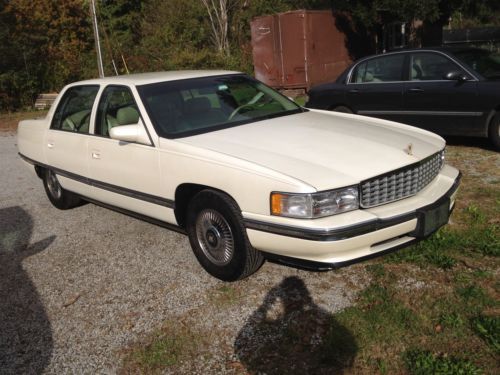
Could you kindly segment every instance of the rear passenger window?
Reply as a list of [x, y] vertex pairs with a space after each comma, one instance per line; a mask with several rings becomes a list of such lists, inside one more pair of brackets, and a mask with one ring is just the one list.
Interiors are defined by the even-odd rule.
[[81, 133], [89, 133], [90, 118], [93, 105], [96, 96], [100, 86], [76, 86], [68, 89], [62, 98], [55, 112], [51, 125], [51, 129], [63, 130]]
[[404, 58], [404, 54], [399, 54], [395, 55], [385, 56], [378, 58], [374, 58], [361, 63], [357, 66], [351, 79], [351, 83], [371, 83], [388, 82], [401, 81], [403, 68]]
[[108, 137], [110, 129], [117, 126], [137, 124], [140, 118], [138, 109], [132, 94], [129, 88], [124, 86], [108, 86], [102, 93], [98, 108], [96, 121], [95, 134]]

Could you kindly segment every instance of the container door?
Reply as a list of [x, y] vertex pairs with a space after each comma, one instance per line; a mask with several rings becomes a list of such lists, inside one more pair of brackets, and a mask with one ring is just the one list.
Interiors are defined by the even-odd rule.
[[255, 77], [259, 80], [272, 87], [282, 87], [282, 77], [280, 57], [279, 38], [279, 31], [277, 28], [277, 18], [274, 16], [266, 16], [257, 18], [251, 22], [251, 30], [253, 58], [255, 73]]
[[303, 88], [307, 86], [307, 79], [305, 55], [305, 14], [302, 12], [291, 12], [278, 15], [280, 29], [281, 43], [281, 55], [283, 66], [283, 87], [288, 88]]

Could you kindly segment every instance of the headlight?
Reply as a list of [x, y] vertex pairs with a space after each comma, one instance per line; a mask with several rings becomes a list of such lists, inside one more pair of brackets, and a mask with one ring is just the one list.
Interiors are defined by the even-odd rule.
[[445, 154], [446, 150], [444, 148], [441, 152], [440, 150], [440, 167], [442, 168], [444, 166], [445, 162]]
[[271, 195], [271, 211], [272, 215], [283, 216], [297, 218], [316, 218], [333, 215], [344, 212], [354, 210], [359, 208], [358, 191], [358, 186], [338, 189], [322, 192], [306, 194], [301, 194], [274, 192]]

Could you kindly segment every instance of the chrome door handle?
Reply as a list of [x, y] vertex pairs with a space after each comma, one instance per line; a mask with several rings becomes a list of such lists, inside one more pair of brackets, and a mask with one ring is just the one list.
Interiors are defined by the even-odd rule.
[[353, 89], [349, 90], [349, 94], [350, 93], [356, 94], [360, 92], [360, 90], [356, 89]]
[[47, 147], [50, 149], [54, 148], [55, 145], [54, 142], [50, 141], [47, 143]]
[[100, 153], [96, 152], [92, 152], [92, 158], [95, 159], [100, 159]]
[[424, 90], [420, 88], [412, 88], [407, 91], [410, 93], [419, 93], [424, 92]]

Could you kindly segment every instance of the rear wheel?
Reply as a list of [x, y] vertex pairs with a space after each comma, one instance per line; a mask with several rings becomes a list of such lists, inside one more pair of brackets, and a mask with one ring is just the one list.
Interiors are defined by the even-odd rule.
[[351, 109], [345, 106], [337, 106], [332, 109], [332, 110], [336, 112], [347, 113], [351, 113], [352, 115], [353, 111]]
[[79, 197], [72, 193], [62, 188], [59, 182], [55, 173], [51, 170], [45, 169], [43, 172], [43, 182], [46, 193], [48, 197], [51, 202], [56, 208], [64, 210], [72, 208], [78, 205], [82, 201]]
[[233, 281], [247, 277], [257, 271], [263, 263], [264, 259], [261, 253], [252, 247], [247, 237], [240, 211], [236, 204], [228, 195], [212, 190], [203, 190], [192, 199], [188, 207], [187, 218], [187, 231], [192, 249], [199, 262], [205, 270], [213, 276], [225, 281]]
[[492, 143], [497, 150], [500, 150], [500, 113], [497, 113], [493, 118], [490, 125], [489, 130], [489, 138]]

